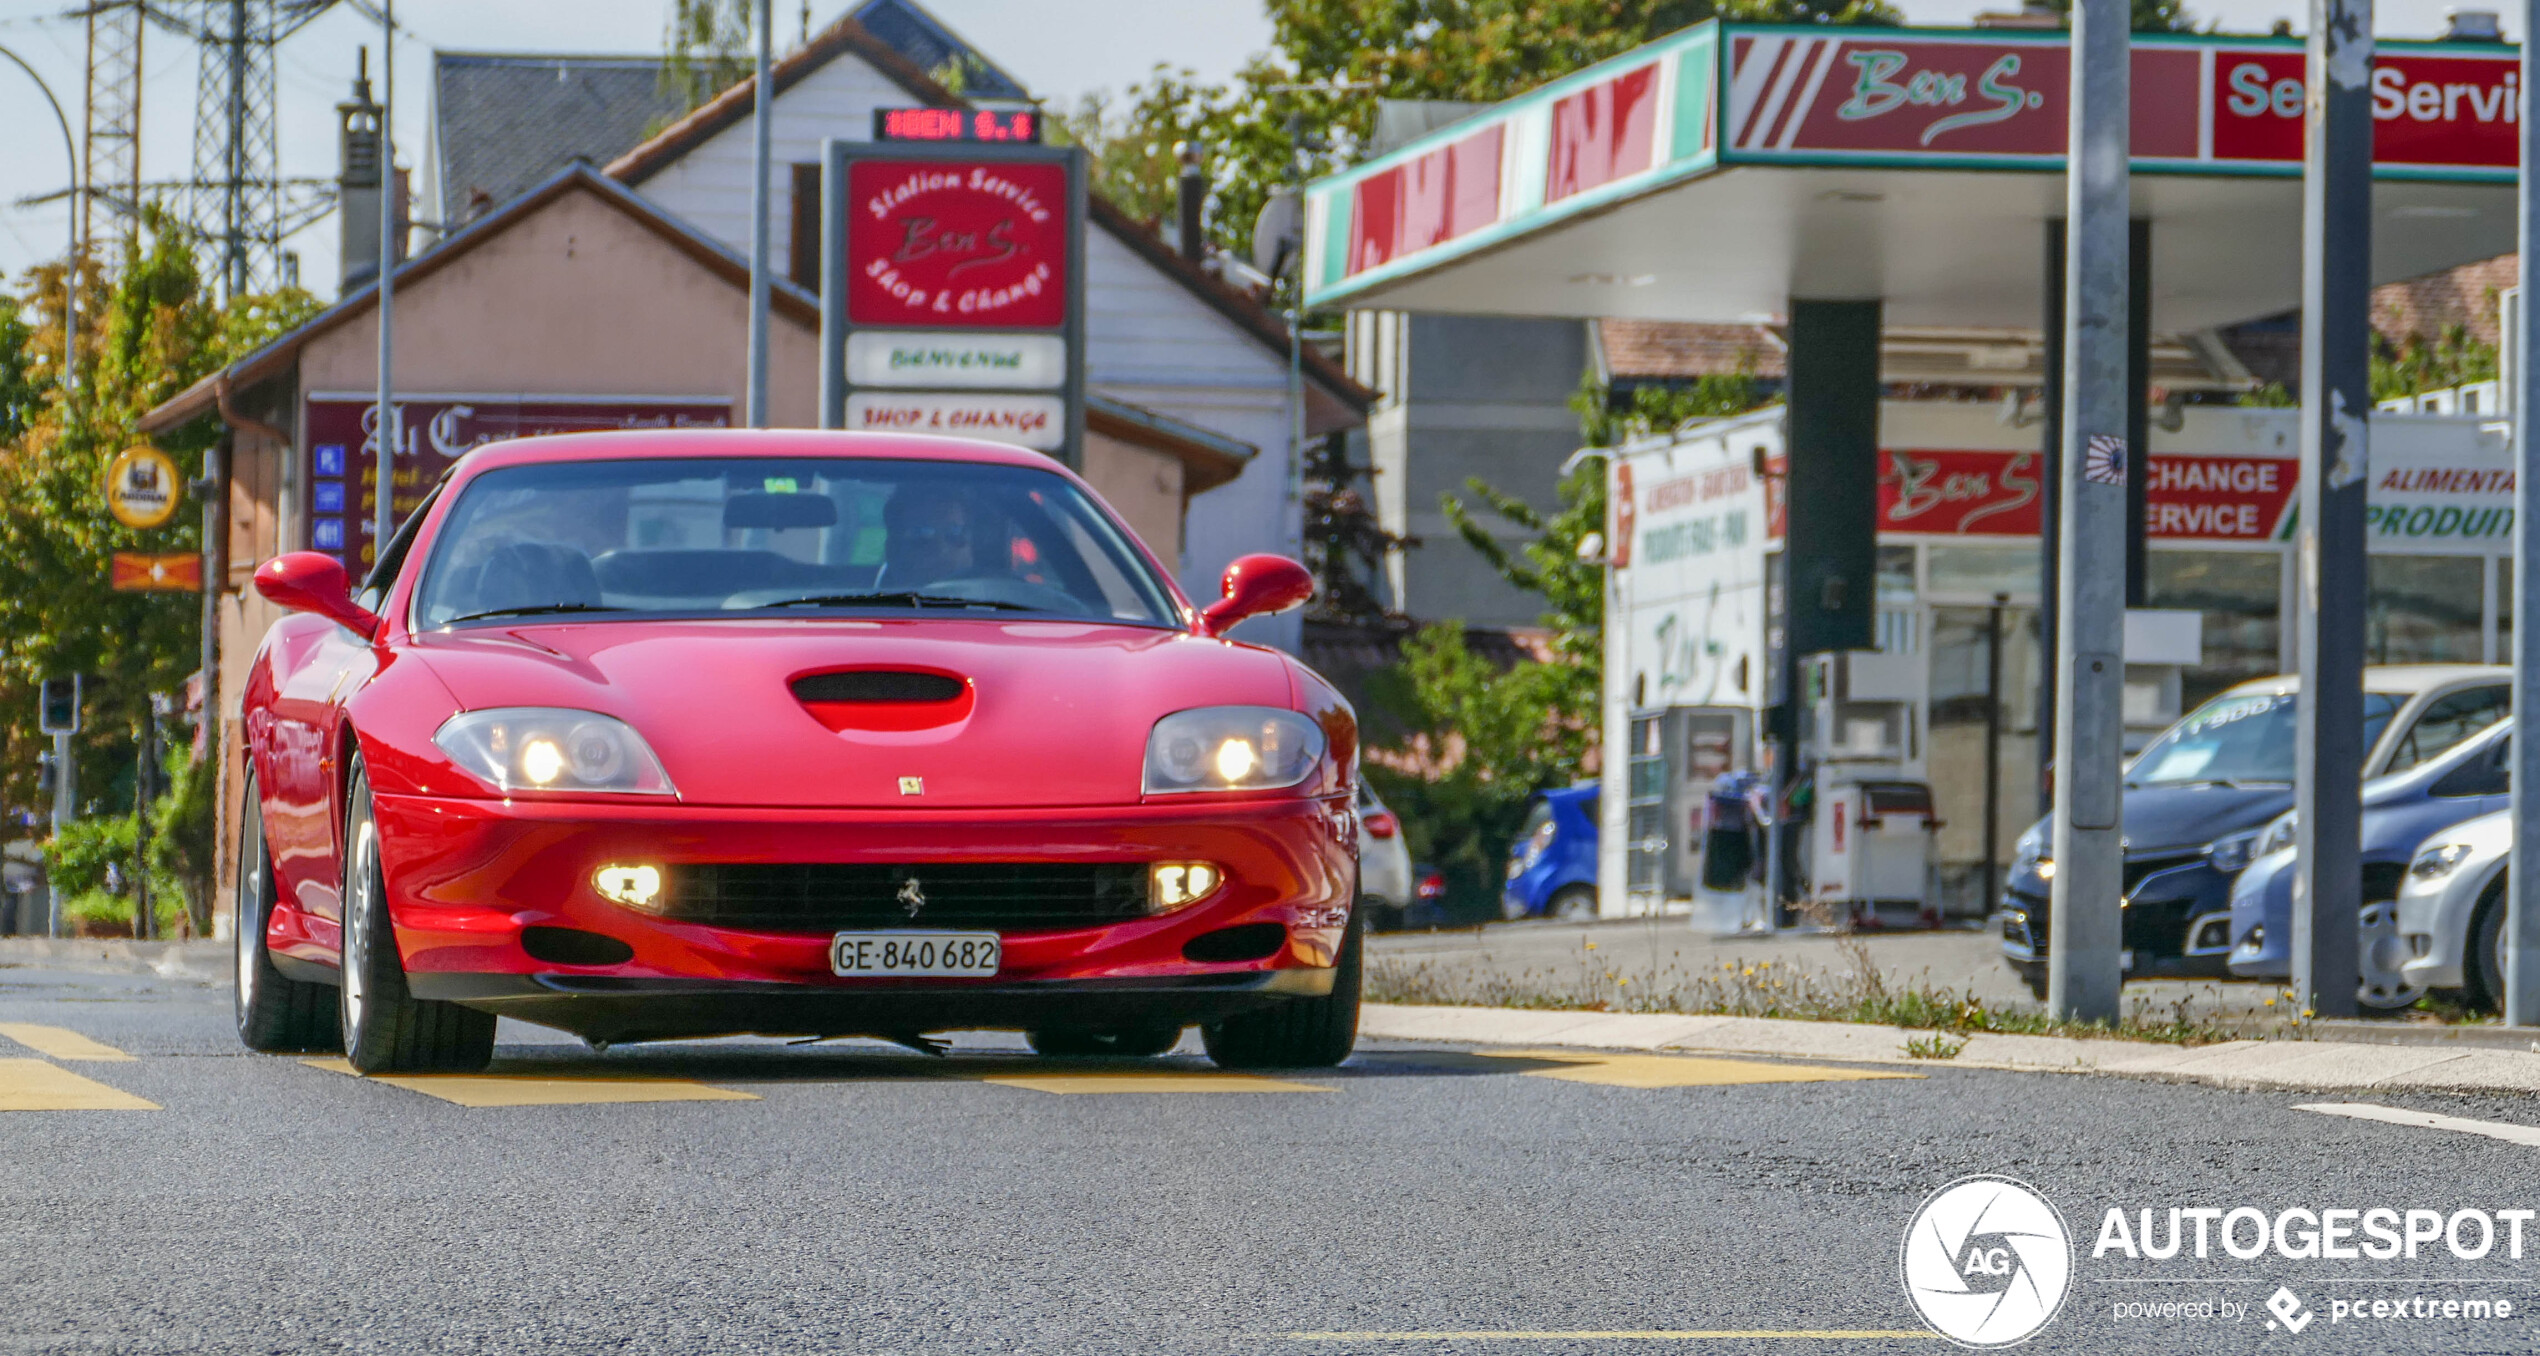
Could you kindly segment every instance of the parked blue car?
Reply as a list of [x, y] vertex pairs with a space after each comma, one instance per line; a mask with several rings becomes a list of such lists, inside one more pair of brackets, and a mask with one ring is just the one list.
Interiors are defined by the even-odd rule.
[[1510, 850], [1502, 902], [1503, 916], [1511, 920], [1529, 917], [1581, 920], [1597, 917], [1598, 789], [1592, 785], [1536, 792], [1528, 803], [1527, 815]]
[[[2412, 954], [2397, 925], [2397, 897], [2412, 855], [2432, 834], [2509, 805], [2510, 717], [2415, 768], [2368, 782], [2363, 790], [2362, 848], [2364, 901], [2359, 942], [2362, 964], [2359, 1002], [2368, 1009], [2391, 1010], [2411, 1006], [2425, 991], [2402, 971]], [[2271, 823], [2259, 843], [2260, 854], [2233, 883], [2228, 921], [2214, 920], [2190, 941], [2192, 954], [2227, 953], [2228, 972], [2241, 979], [2283, 980], [2290, 977], [2292, 887], [2295, 875], [2294, 815], [2289, 811]]]

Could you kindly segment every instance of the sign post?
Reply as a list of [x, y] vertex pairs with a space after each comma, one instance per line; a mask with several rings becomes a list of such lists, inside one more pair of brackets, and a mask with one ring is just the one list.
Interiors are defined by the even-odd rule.
[[1076, 469], [1083, 463], [1085, 364], [1083, 305], [1087, 174], [1083, 151], [998, 140], [867, 142], [832, 139], [825, 146], [822, 289], [821, 427], [979, 438], [1035, 448]]
[[[2533, 251], [2540, 246], [2540, 127], [2534, 127], [2531, 85], [2540, 61], [2535, 61], [2532, 23], [2540, 20], [2540, 0], [2526, 0], [2521, 53], [2519, 228], [2520, 303], [2508, 309], [2513, 332], [2503, 347], [2513, 356], [2509, 397], [2515, 440], [2515, 466], [2528, 468], [2540, 448], [2533, 435], [2533, 417], [2540, 412], [2540, 362], [2534, 362], [2536, 332], [2540, 332], [2540, 307], [2530, 303], [2536, 296]], [[2508, 1026], [2540, 1026], [2540, 894], [2532, 885], [2540, 871], [2540, 739], [2522, 738], [2513, 744], [2511, 792], [2513, 847], [2507, 874], [2509, 901], [2503, 939], [2505, 979], [2504, 1016]], [[2516, 482], [2517, 522], [2512, 560], [2513, 599], [2540, 598], [2540, 557], [2528, 526], [2540, 512], [2540, 475], [2522, 474]], [[2524, 625], [2514, 631], [2511, 656], [2518, 690], [2540, 673], [2540, 627]]]
[[2372, 173], [2374, 150], [2372, 0], [2312, 0], [2309, 39], [2300, 396], [2302, 401], [2297, 624], [2301, 681], [2296, 759], [2297, 866], [2293, 886], [2292, 985], [2302, 1012], [2320, 1017], [2353, 1017], [2357, 1011], [2362, 812], [2365, 517], [2370, 476], [2368, 445]]

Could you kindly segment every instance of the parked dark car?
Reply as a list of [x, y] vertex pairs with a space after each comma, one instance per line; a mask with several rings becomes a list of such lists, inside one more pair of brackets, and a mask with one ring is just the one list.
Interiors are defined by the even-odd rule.
[[1597, 917], [1598, 789], [1593, 785], [1537, 792], [1529, 801], [1526, 818], [1510, 848], [1501, 912], [1508, 919], [1540, 917], [1576, 920]]
[[[2364, 789], [2362, 825], [2363, 908], [2360, 921], [2361, 1005], [2378, 1010], [2405, 1009], [2423, 996], [2426, 986], [2403, 970], [2413, 955], [2399, 928], [2397, 902], [2409, 863], [2429, 836], [2510, 804], [2511, 717], [2419, 766], [2371, 781]], [[2280, 980], [2290, 978], [2295, 816], [2289, 811], [2268, 825], [2257, 856], [2233, 885], [2227, 926], [2206, 926], [2190, 943], [2192, 954], [2225, 949], [2229, 974], [2244, 979]]]
[[[2129, 976], [2225, 976], [2225, 951], [2191, 952], [2189, 941], [2210, 927], [2228, 925], [2230, 883], [2252, 858], [2265, 825], [2293, 805], [2299, 677], [2280, 675], [2240, 684], [2201, 706], [2162, 734], [2127, 766], [2123, 800], [2123, 967]], [[2499, 666], [2410, 665], [2367, 668], [2364, 712], [2367, 778], [2414, 767], [2505, 716], [2511, 705], [2511, 669]], [[2004, 956], [2033, 992], [2043, 997], [2047, 980], [2051, 821], [2041, 820], [2018, 839], [1999, 914]]]

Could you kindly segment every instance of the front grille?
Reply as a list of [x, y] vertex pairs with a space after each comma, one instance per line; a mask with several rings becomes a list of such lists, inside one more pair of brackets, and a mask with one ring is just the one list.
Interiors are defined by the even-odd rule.
[[668, 868], [666, 917], [678, 921], [749, 930], [821, 932], [862, 927], [913, 928], [957, 926], [1019, 931], [1084, 928], [1148, 916], [1147, 867], [1141, 863], [1018, 863], [838, 864], [687, 864]]
[[2129, 895], [2149, 876], [2201, 861], [2202, 853], [2191, 853], [2124, 858], [2122, 870], [2122, 893]]

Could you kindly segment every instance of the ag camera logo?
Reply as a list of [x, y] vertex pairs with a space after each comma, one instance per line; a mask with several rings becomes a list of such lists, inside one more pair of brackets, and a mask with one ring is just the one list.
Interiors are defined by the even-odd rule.
[[1910, 1304], [1935, 1333], [1961, 1345], [1980, 1348], [2007, 1347], [2027, 1340], [2051, 1322], [2069, 1292], [2073, 1269], [2070, 1235], [2057, 1209], [2029, 1185], [2001, 1175], [1977, 1175], [1951, 1182], [1930, 1195], [1911, 1218], [1900, 1251], [1900, 1274]]

